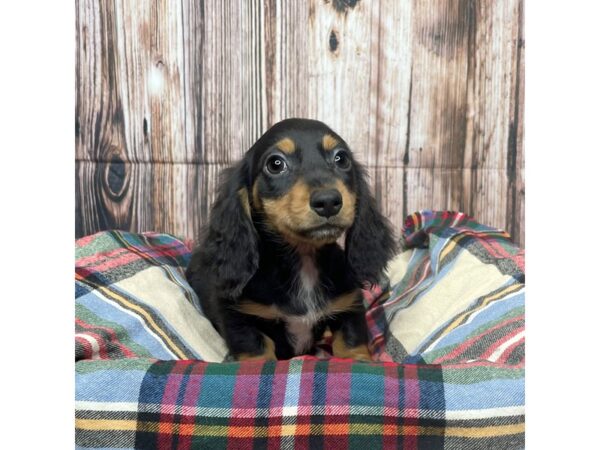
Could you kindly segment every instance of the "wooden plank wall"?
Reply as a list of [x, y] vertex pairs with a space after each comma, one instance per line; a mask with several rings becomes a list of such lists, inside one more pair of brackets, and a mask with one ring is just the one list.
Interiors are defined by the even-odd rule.
[[192, 239], [207, 219], [220, 170], [237, 160], [270, 125], [289, 116], [321, 119], [342, 135], [369, 169], [373, 189], [384, 212], [400, 230], [404, 215], [420, 209], [447, 209], [463, 211], [486, 223], [509, 231], [517, 242], [524, 246], [523, 71], [523, 0], [320, 0], [300, 1], [278, 0], [136, 0], [76, 0], [76, 233], [78, 237], [111, 227], [136, 231], [156, 230]]

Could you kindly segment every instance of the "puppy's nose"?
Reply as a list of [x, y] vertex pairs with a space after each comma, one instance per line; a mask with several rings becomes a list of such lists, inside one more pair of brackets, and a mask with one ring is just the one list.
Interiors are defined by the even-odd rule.
[[310, 206], [320, 216], [328, 218], [337, 214], [340, 210], [343, 204], [342, 197], [339, 191], [335, 189], [329, 189], [327, 190], [320, 190], [312, 193], [310, 199]]

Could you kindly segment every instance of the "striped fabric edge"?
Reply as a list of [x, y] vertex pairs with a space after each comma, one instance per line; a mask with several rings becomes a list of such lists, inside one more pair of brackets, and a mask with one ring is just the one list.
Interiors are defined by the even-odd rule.
[[[138, 357], [159, 357], [165, 359], [203, 359], [201, 355], [168, 323], [157, 308], [123, 288], [127, 279], [137, 276], [150, 268], [159, 268], [162, 278], [173, 285], [195, 309], [199, 310], [198, 299], [187, 284], [183, 271], [190, 258], [190, 251], [187, 245], [172, 235], [154, 232], [134, 233], [111, 229], [76, 240], [75, 282], [76, 288], [76, 359], [106, 359]], [[96, 306], [94, 312], [89, 304]]]
[[[465, 214], [459, 212], [423, 210], [412, 214], [406, 218], [403, 230], [407, 248], [403, 254], [395, 258], [411, 258], [401, 265], [403, 272], [389, 274], [394, 283], [376, 292], [364, 292], [367, 320], [371, 337], [371, 348], [377, 360], [390, 361], [402, 359], [406, 362], [439, 362], [425, 353], [434, 350], [439, 357], [441, 352], [437, 344], [459, 327], [465, 325], [475, 316], [488, 309], [492, 303], [504, 301], [512, 294], [523, 289], [524, 252], [513, 243], [507, 233], [481, 224]], [[499, 283], [486, 294], [478, 298], [474, 297], [472, 303], [454, 317], [449, 317], [447, 322], [441, 329], [435, 329], [414, 350], [409, 346], [410, 355], [399, 340], [394, 339], [390, 326], [398, 311], [409, 308], [442, 280], [444, 276], [456, 276], [456, 271], [448, 267], [456, 261], [460, 254], [472, 254], [484, 264], [491, 264], [499, 269], [498, 275], [511, 276], [513, 281], [505, 285]], [[513, 363], [517, 362], [524, 354], [524, 332], [516, 342], [511, 342], [513, 353], [507, 357], [492, 352], [489, 356]], [[467, 360], [480, 357], [473, 346], [464, 352]], [[480, 331], [488, 340], [491, 335], [483, 326]], [[506, 337], [497, 333], [500, 345]], [[524, 328], [524, 314], [520, 315], [520, 323]], [[483, 339], [471, 341], [481, 346]], [[493, 347], [495, 343], [490, 342], [488, 348]]]
[[511, 260], [521, 272], [524, 272], [524, 251], [513, 242], [509, 233], [480, 223], [465, 213], [453, 211], [443, 211], [421, 210], [406, 216], [402, 230], [403, 239], [406, 248], [421, 248], [428, 247], [430, 238], [438, 236], [447, 239], [449, 231], [454, 239], [448, 239], [444, 245], [447, 246], [444, 256], [451, 251], [458, 241], [468, 236], [476, 237], [481, 236], [478, 240], [485, 248], [486, 252], [494, 259], [504, 259]]
[[[190, 249], [183, 241], [169, 234], [151, 232], [135, 233], [118, 230], [111, 230], [101, 232], [76, 240], [75, 247], [75, 268], [76, 276], [80, 279], [104, 286], [115, 283], [136, 273], [148, 267], [155, 266], [163, 268], [166, 276], [177, 283], [177, 279], [171, 271], [175, 270], [182, 274], [190, 259]], [[89, 291], [83, 284], [76, 292], [76, 297]]]
[[[82, 278], [76, 274], [76, 281], [93, 288], [87, 295], [93, 295], [95, 299], [123, 315], [132, 318], [134, 322], [138, 322], [140, 327], [145, 330], [145, 334], [154, 339], [158, 345], [164, 349], [163, 357], [171, 359], [190, 359], [198, 356], [181, 338], [171, 331], [169, 325], [160, 317], [156, 313], [154, 309], [139, 299], [135, 298], [119, 288], [118, 283], [104, 286], [87, 279]], [[97, 337], [98, 346], [106, 347], [118, 345], [120, 349], [130, 353], [127, 357], [138, 356], [146, 356], [134, 354], [134, 346], [124, 349], [122, 342], [131, 340], [128, 330], [115, 324], [115, 317], [105, 319], [107, 324], [111, 324], [112, 328], [106, 327], [106, 333], [98, 333], [98, 324], [103, 320], [94, 313], [93, 318], [95, 323], [88, 325], [88, 329], [84, 333], [80, 332], [76, 342], [82, 343], [82, 334], [86, 334], [91, 337]], [[107, 351], [105, 355], [101, 354], [97, 356], [109, 359], [119, 356], [119, 352], [111, 353]], [[85, 359], [90, 357], [90, 353], [84, 347], [81, 354], [75, 356], [79, 359]], [[81, 296], [75, 302], [81, 307], [85, 307], [86, 297]], [[75, 319], [83, 320], [82, 316]], [[105, 341], [102, 337], [109, 338]], [[136, 347], [140, 349], [140, 344]]]
[[[323, 361], [305, 357], [278, 362], [208, 363], [193, 361], [162, 361], [135, 359], [115, 364], [107, 361], [79, 362], [76, 384], [76, 440], [79, 447], [109, 445], [136, 448], [192, 448], [199, 443], [212, 448], [245, 448], [263, 444], [286, 448], [358, 448], [366, 443], [379, 449], [401, 446], [432, 448], [453, 448], [465, 444], [470, 448], [522, 448], [524, 436], [524, 411], [521, 385], [524, 369], [494, 364], [420, 365], [377, 363], [367, 364], [335, 359]], [[128, 378], [128, 383], [98, 399], [97, 386], [112, 376], [118, 379]], [[465, 400], [465, 390], [475, 395]]]

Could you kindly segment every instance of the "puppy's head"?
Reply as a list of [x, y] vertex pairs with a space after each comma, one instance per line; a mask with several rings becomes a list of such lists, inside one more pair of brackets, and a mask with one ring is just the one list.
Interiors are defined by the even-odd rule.
[[346, 231], [345, 251], [348, 263], [358, 280], [376, 282], [394, 250], [394, 241], [388, 222], [377, 210], [376, 203], [369, 190], [364, 170], [354, 158], [346, 142], [330, 128], [318, 121], [302, 119], [287, 119], [276, 124], [255, 143], [239, 163], [226, 171], [211, 216], [208, 233], [203, 245], [205, 258], [215, 269], [220, 289], [232, 296], [239, 294], [258, 266], [258, 234], [255, 225], [260, 222], [273, 234], [293, 246], [312, 246], [316, 248], [335, 241]]
[[356, 165], [349, 148], [342, 138], [321, 122], [297, 119], [288, 119], [277, 124], [261, 137], [251, 150], [252, 166], [251, 204], [252, 210], [261, 213], [267, 226], [292, 245], [301, 244], [317, 246], [333, 242], [352, 226], [356, 217], [357, 185]]

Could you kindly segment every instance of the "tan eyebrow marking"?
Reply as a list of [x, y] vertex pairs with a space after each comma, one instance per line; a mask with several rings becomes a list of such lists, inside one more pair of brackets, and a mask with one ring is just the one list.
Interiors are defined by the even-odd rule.
[[329, 151], [334, 149], [339, 143], [339, 141], [334, 137], [328, 134], [327, 134], [323, 136], [322, 143], [323, 148], [325, 151]]
[[282, 139], [276, 143], [276, 146], [283, 152], [287, 154], [292, 154], [295, 150], [295, 145], [294, 141], [290, 138], [284, 138]]

